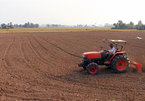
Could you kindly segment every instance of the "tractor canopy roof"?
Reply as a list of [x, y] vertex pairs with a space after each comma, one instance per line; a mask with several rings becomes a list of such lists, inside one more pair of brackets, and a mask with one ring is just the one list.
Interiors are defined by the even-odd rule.
[[125, 43], [126, 45], [127, 41], [123, 40], [107, 40], [111, 43]]

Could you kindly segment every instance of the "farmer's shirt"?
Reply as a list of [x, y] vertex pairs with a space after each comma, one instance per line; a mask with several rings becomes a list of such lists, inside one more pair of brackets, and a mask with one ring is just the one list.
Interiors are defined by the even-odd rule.
[[114, 55], [116, 51], [114, 47], [112, 49], [108, 50], [110, 53]]

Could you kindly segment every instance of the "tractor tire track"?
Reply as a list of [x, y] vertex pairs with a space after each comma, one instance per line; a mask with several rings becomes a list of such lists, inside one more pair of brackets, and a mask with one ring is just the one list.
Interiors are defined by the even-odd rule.
[[[36, 55], [38, 59], [42, 61], [44, 63], [50, 65], [50, 61], [52, 65], [52, 62], [49, 60], [48, 60], [41, 56], [39, 52], [37, 52], [32, 43], [30, 38], [27, 39], [29, 39], [28, 42], [30, 46], [30, 47], [33, 51], [35, 55]], [[54, 63], [53, 65], [55, 65]]]
[[[20, 47], [20, 52], [23, 59], [28, 67], [29, 68], [36, 72], [38, 74], [44, 74], [40, 71], [41, 70], [37, 68], [33, 68], [32, 64], [30, 62], [27, 58], [24, 51], [25, 50], [23, 44], [23, 42], [21, 42], [19, 43]], [[22, 38], [22, 40], [23, 40], [23, 39]]]
[[[69, 52], [60, 47], [56, 44], [52, 43], [47, 40], [43, 38], [44, 39], [40, 38], [45, 41], [56, 48], [60, 50], [69, 55], [74, 56], [72, 57], [82, 58], [82, 57]], [[36, 37], [35, 38], [36, 40]]]
[[[33, 51], [34, 53], [39, 59], [40, 60], [44, 63], [48, 64], [49, 65], [51, 64], [47, 62], [49, 60], [47, 60], [41, 56], [39, 54], [33, 47], [35, 47], [31, 44], [33, 43], [29, 40], [29, 42], [28, 42], [30, 46], [30, 47]], [[60, 78], [52, 75], [48, 75], [50, 74], [47, 72], [46, 73], [48, 73], [44, 76], [48, 77], [53, 80], [54, 80], [63, 82], [65, 82], [60, 79], [58, 79]], [[46, 48], [39, 42], [38, 44], [42, 47], [44, 47], [47, 51], [47, 48]], [[44, 73], [43, 71], [40, 72]], [[38, 42], [38, 41], [37, 40], [37, 42]], [[39, 69], [39, 71], [40, 71], [40, 70]]]
[[[14, 43], [15, 39], [15, 37], [14, 37], [8, 46], [5, 50], [3, 55], [3, 59], [4, 59], [1, 64], [1, 67], [4, 67], [7, 72], [7, 74], [11, 77], [9, 78], [13, 78], [10, 80], [16, 80], [17, 81], [18, 80], [22, 82], [22, 80], [21, 80], [15, 75], [10, 72], [10, 67], [11, 67], [9, 63], [9, 61], [7, 57], [8, 53], [9, 53], [10, 49]], [[3, 86], [6, 85], [6, 89], [5, 87], [3, 88], [1, 89], [3, 89], [3, 96], [7, 96], [6, 92], [7, 93], [11, 93], [15, 88], [16, 90], [16, 91], [23, 92], [25, 91], [21, 90], [17, 89], [18, 88], [8, 83], [1, 83], [2, 85], [2, 88]]]
[[16, 101], [20, 100], [29, 101], [52, 101], [54, 99], [49, 98], [45, 98], [33, 97], [26, 98], [24, 97], [14, 96], [8, 95], [4, 95], [7, 97], [14, 98], [18, 99]]
[[[19, 43], [20, 47], [20, 51], [23, 58], [28, 67], [33, 71], [42, 76], [45, 78], [48, 76], [42, 71], [38, 68], [35, 67], [34, 69], [33, 67], [30, 62], [31, 61], [28, 61], [25, 55], [23, 43], [23, 41]], [[50, 97], [49, 99], [45, 98], [47, 99], [42, 98], [38, 97], [40, 98], [37, 97], [35, 99], [34, 97], [34, 100], [49, 100], [50, 99], [51, 101]], [[20, 99], [25, 100], [31, 100], [32, 99], [33, 101], [33, 99], [33, 98], [20, 97], [20, 98]], [[55, 89], [54, 88], [53, 86], [54, 85], [48, 84], [47, 83], [47, 87], [51, 88], [52, 86], [53, 88], [51, 89]], [[40, 83], [36, 82], [37, 84], [37, 86], [44, 86], [45, 85], [46, 87], [45, 83], [44, 85]], [[29, 80], [25, 81], [31, 85], [32, 83], [31, 84]], [[13, 96], [15, 98], [19, 98], [19, 97]], [[35, 83], [34, 81], [33, 83]], [[40, 90], [39, 92], [41, 92]], [[33, 95], [33, 92], [32, 93]]]
[[[25, 62], [27, 62], [27, 66], [28, 64], [30, 68], [40, 74], [44, 77], [47, 78], [49, 78], [49, 81], [51, 79], [52, 80], [58, 81], [61, 82], [65, 83], [63, 82], [68, 83], [64, 80], [59, 78], [52, 75], [48, 75], [50, 74], [46, 72], [46, 73], [43, 71], [42, 71], [36, 67], [33, 69], [32, 68], [31, 64], [30, 66], [31, 63], [28, 63], [27, 59], [26, 58], [24, 54], [23, 57], [25, 57]], [[41, 84], [41, 86], [47, 86], [48, 88], [48, 85], [50, 89], [54, 89], [67, 92], [70, 93], [75, 93], [77, 92], [73, 92], [70, 90], [68, 89], [70, 88], [66, 89], [68, 87], [66, 87], [61, 86], [60, 88], [60, 86], [48, 84], [49, 85]], [[38, 53], [35, 53], [36, 51], [34, 53], [37, 57], [39, 55], [36, 55]], [[33, 46], [32, 47], [30, 46], [33, 51], [34, 51]], [[27, 42], [30, 44], [28, 41]], [[38, 82], [37, 84], [39, 84]], [[31, 44], [32, 44], [32, 43], [31, 42]], [[38, 71], [40, 72], [37, 72]]]
[[[12, 67], [10, 63], [9, 58], [7, 58], [7, 55], [12, 55], [7, 53], [8, 53], [11, 51], [11, 49], [14, 44], [14, 48], [13, 49], [16, 49], [14, 42], [16, 41], [16, 38], [14, 37], [12, 41], [6, 50], [4, 54], [4, 58], [7, 59], [5, 61], [3, 61], [4, 65], [3, 65], [9, 73], [11, 75], [12, 78], [18, 80], [22, 82], [21, 78], [18, 77], [17, 75], [15, 75], [15, 73], [10, 73], [10, 71], [9, 70], [11, 69], [12, 70], [11, 66]], [[28, 82], [25, 82], [28, 83]], [[6, 61], [7, 60], [7, 61]]]
[[3, 58], [4, 60], [2, 62], [2, 67], [5, 67], [6, 70], [11, 77], [11, 78], [15, 78], [15, 76], [13, 76], [10, 72], [8, 66], [9, 68], [8, 63], [8, 58], [7, 60], [6, 56], [8, 52], [9, 50], [10, 52], [10, 48], [13, 44], [15, 40], [15, 37], [14, 37], [6, 49], [4, 53]]
[[[15, 38], [16, 37], [14, 37], [6, 49], [5, 49], [3, 57], [5, 60], [2, 61], [2, 65], [1, 66], [5, 67], [6, 71], [7, 71], [8, 75], [11, 75], [9, 76], [13, 79], [12, 80], [16, 81], [19, 80], [17, 81], [22, 82], [25, 83], [23, 82], [29, 83], [27, 81], [23, 81], [20, 77], [19, 79], [18, 76], [13, 73], [10, 72], [11, 69], [9, 68], [11, 67], [8, 59], [7, 56], [9, 52], [10, 50], [11, 52], [11, 48], [13, 44], [14, 46]], [[9, 84], [11, 85], [3, 84], [3, 86], [6, 85], [8, 86], [5, 88], [3, 88], [3, 92], [4, 92], [3, 96], [15, 98], [20, 98], [22, 97], [17, 97], [9, 94], [13, 93], [14, 89], [16, 91], [14, 92], [25, 93], [25, 91], [18, 88], [13, 85]], [[29, 91], [29, 94], [33, 94], [34, 90], [33, 92], [30, 93]], [[21, 98], [24, 99], [28, 99], [26, 98]]]

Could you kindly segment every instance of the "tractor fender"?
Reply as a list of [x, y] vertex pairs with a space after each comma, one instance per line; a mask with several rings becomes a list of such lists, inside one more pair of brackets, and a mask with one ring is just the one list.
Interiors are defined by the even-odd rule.
[[110, 59], [111, 62], [115, 56], [120, 55], [126, 54], [126, 52], [124, 51], [120, 51], [122, 52], [116, 52]]

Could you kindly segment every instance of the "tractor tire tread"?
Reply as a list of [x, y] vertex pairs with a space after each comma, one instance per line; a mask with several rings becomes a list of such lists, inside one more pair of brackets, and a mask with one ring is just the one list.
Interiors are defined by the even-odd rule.
[[[111, 66], [113, 70], [117, 73], [122, 73], [126, 72], [129, 66], [129, 58], [128, 60], [127, 56], [123, 55], [119, 55], [115, 56], [115, 57], [112, 61]], [[120, 71], [117, 69], [116, 64], [118, 60], [121, 60], [119, 59], [123, 59], [127, 61], [127, 66], [124, 70]]]
[[[87, 73], [92, 75], [98, 74], [99, 72], [99, 67], [97, 63], [91, 62], [93, 63], [88, 64], [86, 67]], [[93, 65], [97, 67], [97, 72], [93, 74], [91, 73], [90, 73], [89, 68]]]

